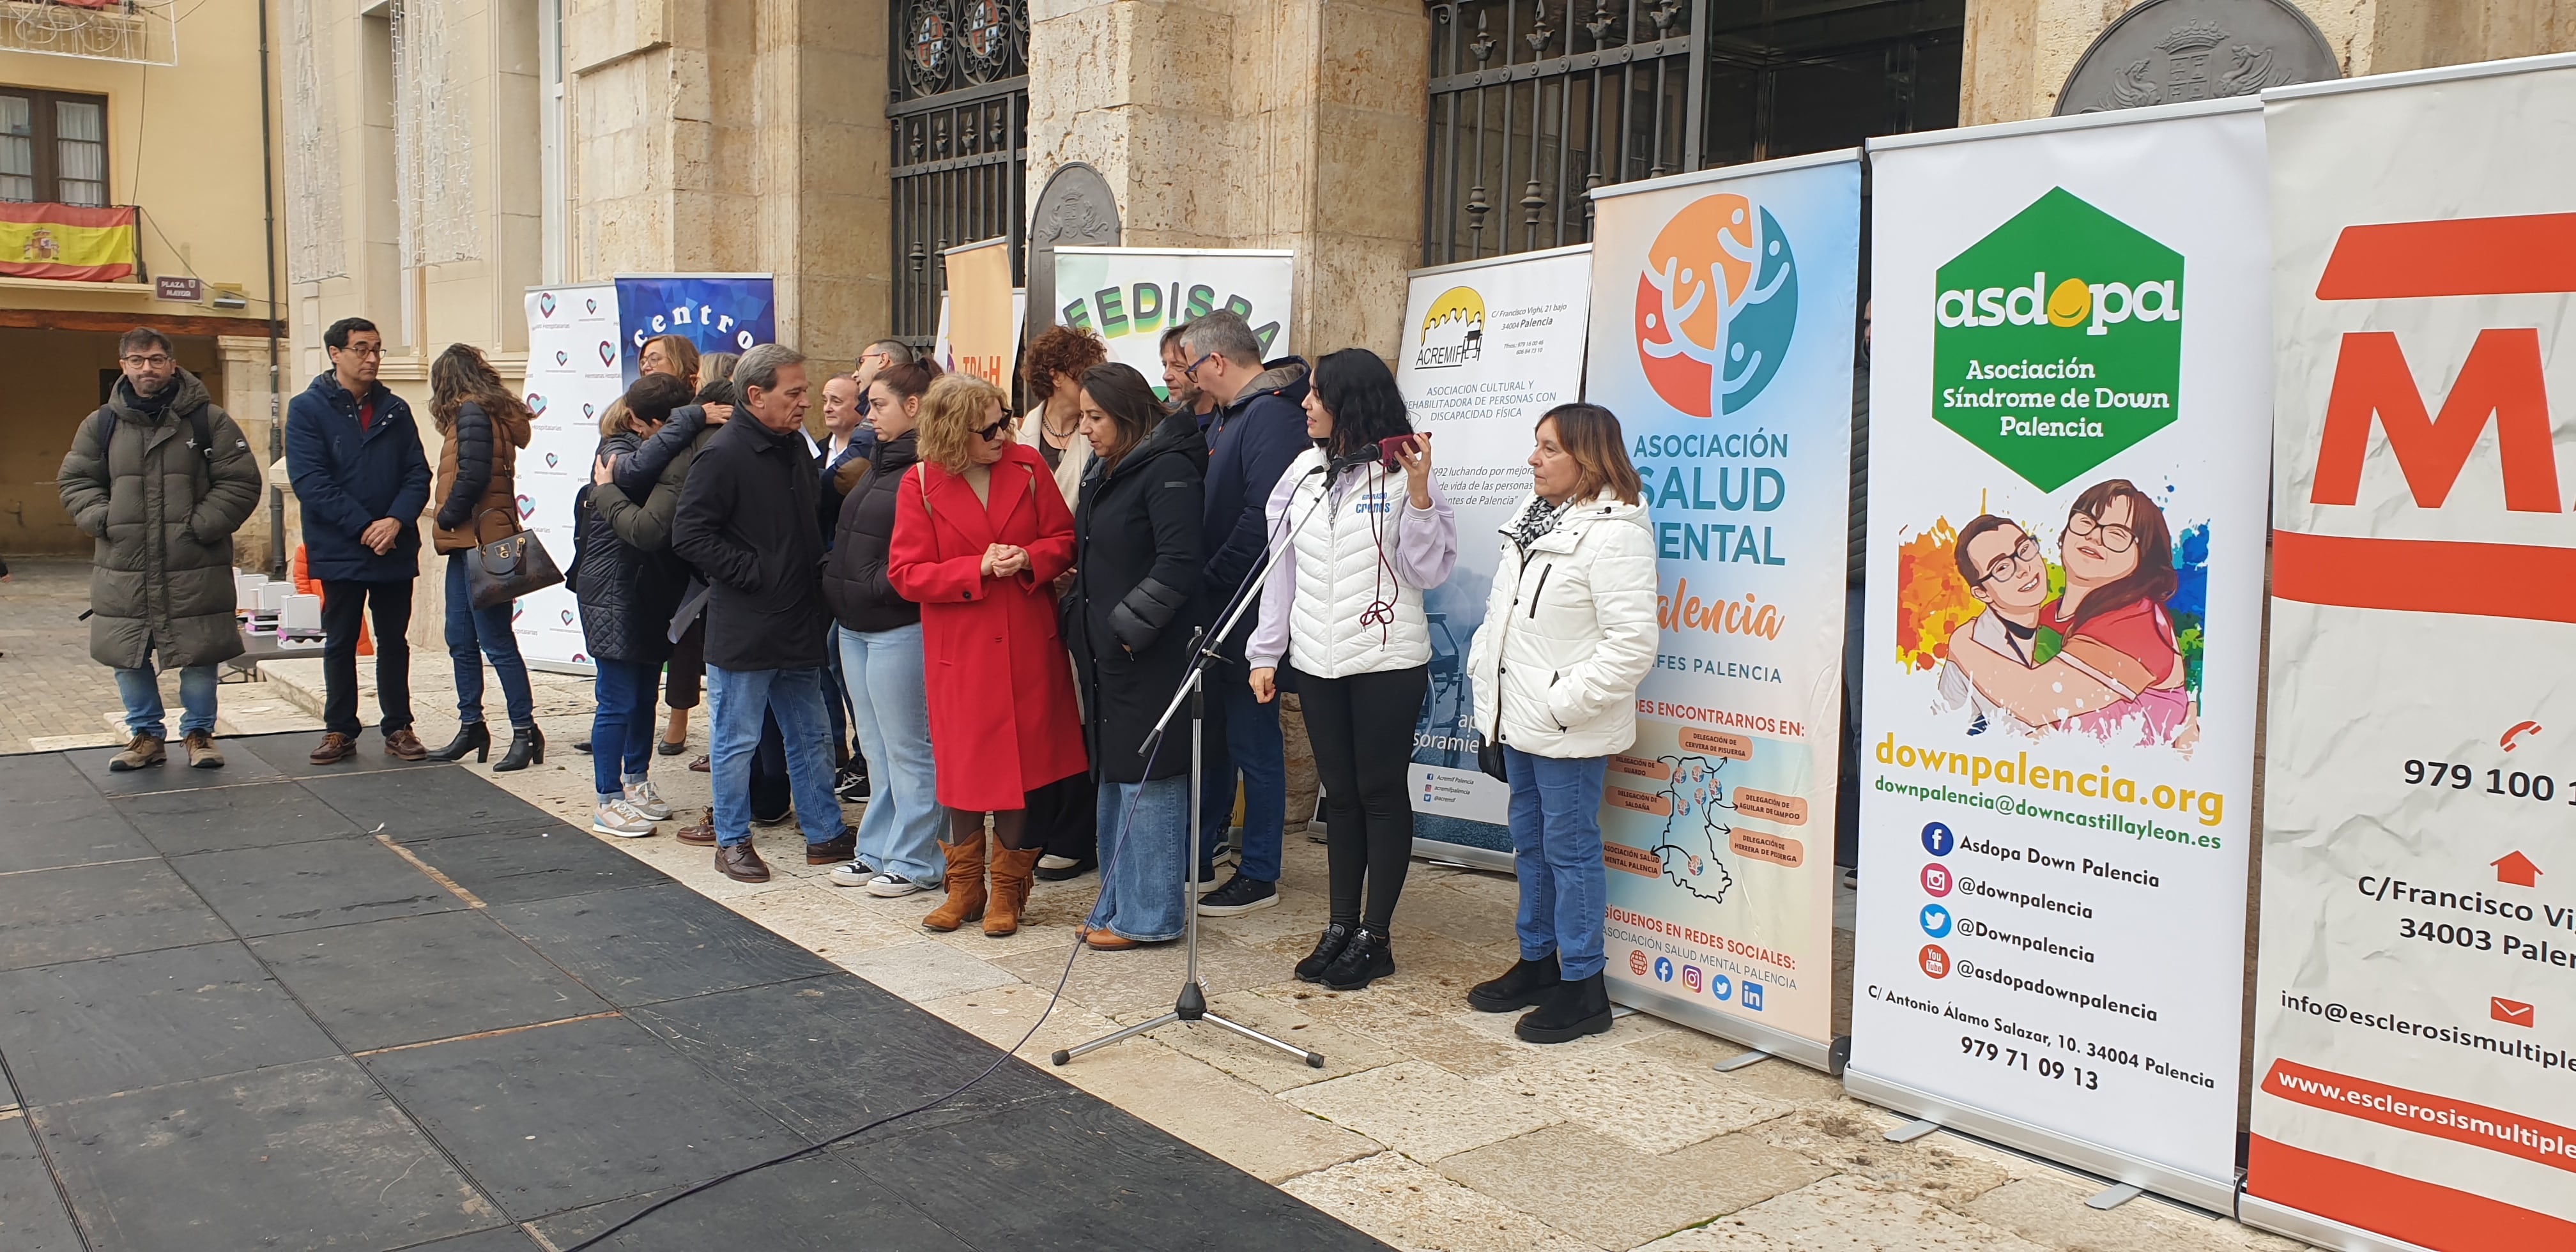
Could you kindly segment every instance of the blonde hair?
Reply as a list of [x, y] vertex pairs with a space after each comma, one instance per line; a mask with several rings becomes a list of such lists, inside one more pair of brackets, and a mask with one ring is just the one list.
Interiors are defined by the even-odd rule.
[[629, 433], [630, 409], [622, 396], [610, 404], [599, 420], [599, 433], [603, 439], [621, 434]]
[[999, 388], [977, 376], [960, 372], [944, 374], [933, 381], [922, 398], [917, 423], [917, 451], [921, 460], [937, 464], [953, 474], [962, 474], [971, 463], [976, 431], [985, 426], [990, 405], [1002, 405], [1007, 429], [1007, 398]]

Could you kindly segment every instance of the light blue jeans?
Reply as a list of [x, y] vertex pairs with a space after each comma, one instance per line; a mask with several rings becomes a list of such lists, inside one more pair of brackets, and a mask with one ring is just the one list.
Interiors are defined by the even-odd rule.
[[[125, 708], [128, 733], [167, 739], [164, 704], [150, 656], [141, 667], [113, 671]], [[217, 716], [218, 671], [216, 665], [186, 666], [180, 670], [180, 691], [185, 712], [181, 724], [181, 736], [198, 731], [213, 732]]]
[[1537, 961], [1553, 950], [1559, 957], [1561, 977], [1569, 981], [1589, 978], [1603, 969], [1606, 896], [1603, 837], [1598, 821], [1606, 774], [1606, 757], [1559, 759], [1526, 754], [1505, 744], [1504, 752], [1511, 793], [1508, 816], [1520, 892], [1516, 929], [1523, 958]]
[[946, 819], [935, 793], [935, 768], [927, 713], [923, 632], [918, 623], [881, 632], [857, 632], [835, 627], [835, 641], [861, 753], [867, 764], [871, 792], [857, 831], [857, 858], [878, 870], [930, 885], [944, 876], [945, 860], [937, 841]]
[[1183, 869], [1188, 843], [1189, 777], [1185, 774], [1141, 783], [1102, 783], [1097, 790], [1097, 824], [1102, 892], [1085, 924], [1135, 941], [1154, 942], [1180, 938], [1185, 928]]
[[738, 671], [707, 666], [713, 820], [720, 845], [735, 846], [750, 841], [750, 769], [761, 738], [764, 710], [774, 711], [782, 734], [795, 813], [809, 845], [830, 842], [848, 830], [834, 789], [835, 775], [829, 723], [824, 704], [825, 670], [820, 667], [778, 670]]

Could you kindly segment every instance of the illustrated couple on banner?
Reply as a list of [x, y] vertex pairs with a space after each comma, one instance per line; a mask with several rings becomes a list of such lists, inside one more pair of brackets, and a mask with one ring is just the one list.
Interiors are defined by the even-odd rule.
[[1998, 731], [2032, 737], [2051, 727], [2135, 745], [2169, 744], [2188, 753], [2200, 732], [2182, 633], [2170, 605], [2179, 587], [2174, 541], [2161, 507], [2126, 479], [2110, 479], [2089, 487], [2074, 500], [2058, 540], [2063, 589], [2057, 590], [2039, 540], [2015, 520], [1982, 514], [1959, 531], [1953, 550], [1958, 572], [1982, 610], [1950, 634], [1938, 687], [1938, 710], [1972, 712], [1971, 734]]

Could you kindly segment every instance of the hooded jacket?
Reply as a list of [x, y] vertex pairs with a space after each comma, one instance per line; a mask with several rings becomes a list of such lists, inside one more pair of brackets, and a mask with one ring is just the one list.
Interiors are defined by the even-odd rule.
[[[428, 502], [433, 479], [414, 418], [406, 402], [379, 382], [371, 386], [372, 422], [361, 428], [358, 401], [326, 369], [289, 403], [285, 443], [292, 484], [301, 508], [308, 573], [320, 581], [400, 582], [418, 577], [419, 520]], [[373, 522], [387, 517], [399, 523], [395, 541], [385, 554], [375, 554], [361, 543], [361, 536]]]
[[[580, 495], [574, 585], [588, 654], [597, 659], [643, 663], [666, 661], [674, 650], [666, 628], [687, 584], [687, 571], [669, 551], [671, 504], [677, 490], [656, 494], [660, 509], [634, 503], [612, 485], [592, 487]], [[631, 432], [603, 438], [593, 457], [630, 455], [641, 441]]]
[[[1570, 510], [1555, 529], [1533, 541], [1525, 554], [1510, 538], [1508, 522], [1483, 624], [1474, 635], [1467, 663], [1477, 728], [1487, 739], [1533, 755], [1564, 759], [1590, 758], [1624, 750], [1635, 741], [1635, 692], [1653, 663], [1658, 642], [1656, 560], [1644, 505], [1626, 503], [1607, 492]], [[1518, 518], [1530, 496], [1507, 516]]]
[[1148, 771], [1138, 751], [1189, 664], [1192, 627], [1204, 621], [1201, 537], [1204, 448], [1193, 421], [1184, 417], [1165, 421], [1114, 464], [1094, 459], [1081, 485], [1075, 516], [1075, 584], [1061, 606], [1064, 639], [1075, 660], [1084, 699], [1086, 749], [1102, 782], [1132, 782], [1177, 776], [1189, 768], [1187, 744], [1169, 740]]
[[713, 588], [706, 610], [706, 661], [710, 666], [737, 671], [819, 668], [826, 664], [826, 634], [833, 621], [822, 597], [823, 540], [817, 524], [820, 480], [802, 431], [772, 432], [743, 410], [702, 444], [689, 469], [672, 524], [672, 546]]
[[495, 416], [477, 402], [465, 401], [458, 408], [442, 452], [436, 475], [436, 499], [442, 501], [435, 516], [434, 550], [448, 554], [516, 534], [525, 519], [518, 509], [515, 488], [516, 450], [527, 447], [533, 430], [527, 412], [514, 405]]
[[[1204, 521], [1207, 595], [1214, 604], [1223, 605], [1259, 563], [1267, 545], [1265, 507], [1278, 480], [1291, 462], [1314, 444], [1307, 433], [1302, 403], [1309, 389], [1309, 367], [1302, 359], [1291, 356], [1266, 363], [1266, 369], [1212, 416], [1206, 430], [1209, 455], [1205, 486]], [[1237, 634], [1248, 634], [1250, 614]]]
[[[157, 410], [140, 406], [129, 382], [120, 378], [109, 401], [81, 424], [57, 477], [62, 504], [80, 530], [96, 539], [91, 588], [91, 655], [114, 668], [139, 668], [150, 654], [163, 669], [216, 664], [244, 651], [236, 621], [232, 536], [262, 497], [260, 468], [235, 422], [215, 405], [199, 380], [182, 369]], [[190, 414], [203, 409], [211, 450], [199, 448]], [[111, 413], [115, 423], [112, 437], [105, 434]]]
[[844, 497], [823, 579], [824, 596], [840, 626], [858, 633], [875, 633], [917, 624], [921, 619], [920, 607], [896, 592], [886, 573], [896, 511], [896, 493], [906, 472], [917, 462], [916, 432], [910, 432], [875, 444], [865, 475]]

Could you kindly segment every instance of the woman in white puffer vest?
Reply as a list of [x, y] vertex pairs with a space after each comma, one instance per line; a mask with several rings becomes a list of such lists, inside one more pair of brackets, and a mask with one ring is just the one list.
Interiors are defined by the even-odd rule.
[[[1351, 991], [1395, 972], [1388, 931], [1409, 863], [1414, 832], [1407, 779], [1414, 733], [1427, 689], [1432, 647], [1421, 593], [1446, 581], [1456, 561], [1455, 515], [1433, 481], [1429, 435], [1414, 435], [1395, 378], [1375, 353], [1354, 347], [1319, 359], [1305, 404], [1308, 434], [1319, 443], [1287, 466], [1268, 502], [1269, 534], [1286, 549], [1263, 585], [1259, 624], [1246, 649], [1251, 688], [1263, 704], [1276, 698], [1276, 668], [1284, 658], [1293, 668], [1328, 813], [1329, 922], [1313, 952], [1295, 968], [1300, 979]], [[1351, 463], [1399, 437], [1392, 462]]]
[[1467, 666], [1477, 725], [1487, 744], [1499, 744], [1511, 789], [1509, 813], [1520, 899], [1516, 924], [1522, 958], [1510, 971], [1469, 991], [1469, 1004], [1482, 1012], [1505, 1012], [1537, 1005], [1516, 1023], [1517, 1036], [1533, 1043], [1557, 1043], [1610, 1030], [1612, 1016], [1603, 975], [1606, 883], [1599, 821], [1607, 758], [1633, 744], [1636, 690], [1653, 663], [1658, 640], [1656, 559], [1639, 476], [1629, 460], [1616, 417], [1596, 404], [1566, 404], [1541, 418], [1531, 458], [1535, 489], [1508, 526], [1485, 617], [1472, 642]]

